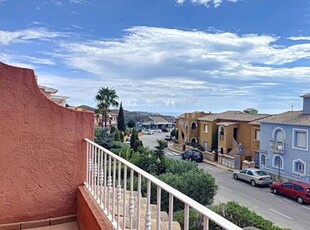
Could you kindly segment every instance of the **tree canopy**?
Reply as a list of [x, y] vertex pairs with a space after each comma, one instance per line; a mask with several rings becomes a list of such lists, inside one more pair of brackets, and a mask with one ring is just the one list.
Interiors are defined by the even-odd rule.
[[107, 127], [107, 121], [109, 109], [112, 106], [118, 106], [119, 104], [117, 100], [118, 100], [118, 97], [115, 90], [112, 88], [107, 87], [103, 87], [99, 89], [95, 99], [97, 102], [97, 107], [100, 114], [101, 112], [102, 116], [102, 121], [104, 116], [104, 126]]
[[124, 113], [122, 105], [122, 103], [120, 103], [120, 106], [118, 115], [117, 120], [117, 124], [118, 130], [123, 132], [124, 133], [126, 129], [125, 119], [124, 117]]

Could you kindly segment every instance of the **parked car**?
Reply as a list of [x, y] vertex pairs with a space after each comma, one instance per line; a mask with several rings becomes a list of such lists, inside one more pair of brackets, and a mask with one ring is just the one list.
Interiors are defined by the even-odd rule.
[[141, 131], [143, 132], [141, 133], [150, 135], [154, 134], [154, 131], [150, 129], [145, 129]]
[[192, 161], [201, 162], [203, 161], [203, 157], [202, 153], [201, 153], [197, 151], [189, 150], [187, 150], [181, 154], [181, 158], [184, 160], [188, 160]]
[[160, 129], [154, 129], [154, 133], [162, 133], [162, 130]]
[[168, 140], [172, 140], [172, 139], [171, 135], [166, 135], [165, 138], [165, 140], [170, 141]]
[[271, 190], [274, 194], [278, 194], [289, 197], [293, 199], [297, 200], [297, 202], [301, 204], [304, 203], [310, 203], [310, 184], [305, 183], [296, 181], [289, 181], [287, 182], [278, 182], [271, 184], [270, 188]]
[[233, 178], [237, 180], [240, 179], [249, 182], [252, 186], [261, 185], [268, 185], [272, 183], [272, 179], [270, 175], [263, 171], [259, 169], [253, 168], [248, 168], [246, 169], [234, 171], [233, 176]]

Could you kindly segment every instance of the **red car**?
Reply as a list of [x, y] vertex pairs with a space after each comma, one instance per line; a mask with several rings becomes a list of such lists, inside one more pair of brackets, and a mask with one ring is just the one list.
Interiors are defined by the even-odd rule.
[[283, 195], [297, 200], [297, 202], [301, 204], [304, 203], [310, 203], [310, 184], [305, 183], [296, 181], [290, 181], [286, 182], [278, 182], [271, 184], [270, 188], [273, 193]]

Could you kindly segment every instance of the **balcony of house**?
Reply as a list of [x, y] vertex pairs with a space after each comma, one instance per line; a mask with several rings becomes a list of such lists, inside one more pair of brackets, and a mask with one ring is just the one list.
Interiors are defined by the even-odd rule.
[[280, 141], [270, 140], [269, 143], [269, 151], [270, 151], [277, 154], [284, 154], [285, 148], [285, 143]]
[[[153, 176], [120, 157], [89, 140], [85, 138], [86, 152], [84, 153], [85, 165], [85, 182], [77, 188], [77, 197], [74, 205], [77, 207], [76, 214], [64, 217], [56, 218], [49, 218], [41, 220], [23, 221], [16, 223], [4, 224], [0, 225], [0, 229], [22, 229], [45, 230], [70, 230], [89, 229], [93, 230], [102, 229], [142, 229], [149, 230], [153, 229], [160, 230], [174, 230], [189, 229], [190, 224], [190, 210], [195, 210], [202, 218], [201, 229], [208, 230], [211, 223], [215, 224], [227, 230], [240, 230], [242, 229], [222, 217]], [[174, 206], [182, 203], [184, 207], [184, 220], [182, 225], [174, 220]], [[169, 203], [168, 207], [162, 207], [162, 200], [168, 199]], [[156, 193], [156, 199], [151, 195]]]

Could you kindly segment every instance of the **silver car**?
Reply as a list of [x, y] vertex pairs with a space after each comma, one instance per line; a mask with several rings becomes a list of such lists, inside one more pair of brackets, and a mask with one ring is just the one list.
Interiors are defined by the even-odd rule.
[[234, 171], [233, 176], [233, 178], [237, 180], [240, 179], [249, 182], [252, 186], [261, 185], [268, 185], [272, 183], [272, 179], [270, 175], [263, 171], [259, 169], [253, 168], [248, 168], [246, 169]]

